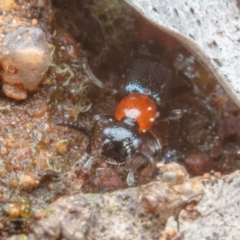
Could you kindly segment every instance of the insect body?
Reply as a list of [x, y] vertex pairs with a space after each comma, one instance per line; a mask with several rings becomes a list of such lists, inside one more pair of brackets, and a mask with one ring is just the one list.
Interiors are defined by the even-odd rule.
[[[89, 138], [89, 144], [87, 148], [88, 153], [92, 153], [92, 146], [94, 142], [94, 135], [97, 125], [101, 123], [106, 123], [101, 132], [101, 156], [107, 164], [117, 166], [125, 166], [128, 172], [127, 182], [130, 185], [134, 183], [134, 176], [131, 167], [132, 162], [139, 157], [144, 161], [138, 166], [138, 170], [145, 168], [149, 163], [155, 166], [155, 158], [161, 150], [161, 145], [155, 136], [149, 131], [154, 123], [155, 120], [159, 115], [158, 109], [161, 104], [161, 98], [167, 94], [172, 79], [170, 71], [157, 59], [140, 55], [135, 58], [129, 66], [124, 78], [120, 82], [119, 88], [125, 95], [116, 108], [115, 115], [99, 115], [95, 116], [92, 127], [89, 131], [79, 123], [67, 122], [61, 122], [57, 125], [64, 125], [79, 130]], [[96, 158], [93, 156], [88, 159], [83, 168], [85, 171], [89, 171]]]

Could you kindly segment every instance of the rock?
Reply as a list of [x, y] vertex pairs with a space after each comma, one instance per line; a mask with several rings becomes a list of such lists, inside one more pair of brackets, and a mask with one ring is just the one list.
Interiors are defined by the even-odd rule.
[[57, 239], [61, 238], [75, 240], [85, 240], [89, 230], [90, 226], [89, 221], [90, 221], [91, 213], [90, 209], [89, 209], [87, 200], [83, 197], [79, 197], [73, 195], [72, 197], [67, 197], [58, 199], [50, 208], [47, 212], [44, 220], [39, 222], [34, 229], [35, 235], [36, 233], [37, 238], [42, 239]]
[[31, 91], [36, 89], [48, 70], [50, 63], [50, 56], [47, 43], [43, 32], [40, 28], [36, 26], [32, 26], [24, 25], [19, 24], [2, 36], [2, 40], [0, 43], [0, 60], [2, 69], [3, 89], [4, 93], [9, 97], [18, 100], [23, 100], [27, 98], [27, 91], [30, 90]]
[[210, 4], [207, 0], [204, 1], [200, 0], [193, 1], [189, 0], [183, 1], [171, 1], [165, 0], [161, 1], [151, 0], [124, 0], [127, 2], [151, 22], [160, 29], [170, 34], [178, 40], [195, 55], [200, 62], [213, 74], [232, 99], [240, 106], [240, 70], [239, 66], [240, 52], [239, 43], [240, 35], [239, 26], [240, 24], [239, 9], [235, 0], [227, 0], [223, 1], [219, 0], [212, 0]]
[[[129, 189], [103, 194], [77, 194], [70, 197], [64, 197], [60, 198], [49, 207], [45, 212], [43, 220], [37, 222], [33, 230], [34, 234], [29, 235], [29, 239], [46, 239], [51, 240], [55, 239], [76, 240], [99, 239], [103, 240], [116, 239], [157, 239], [160, 235], [161, 230], [164, 230], [164, 226], [169, 215], [176, 217], [178, 212], [170, 209], [164, 210], [160, 213], [151, 213], [141, 204], [137, 200], [137, 188], [131, 188]], [[21, 235], [10, 237], [9, 239], [22, 239]]]
[[[152, 187], [152, 183], [142, 186], [138, 192], [137, 188], [131, 188], [111, 193], [99, 194], [76, 194], [69, 197], [64, 197], [60, 198], [49, 207], [45, 212], [43, 220], [39, 221], [33, 229], [34, 235], [34, 239], [59, 239], [59, 238], [68, 240], [97, 239], [107, 240], [112, 238], [117, 239], [159, 239], [159, 236], [167, 236], [174, 235], [178, 236], [176, 223], [179, 212], [185, 204], [193, 200], [198, 201], [203, 190], [203, 186], [200, 178], [189, 179], [188, 175], [184, 168], [175, 163], [159, 166], [159, 175], [154, 183], [155, 185], [155, 193], [170, 186], [169, 194], [162, 195], [165, 200], [162, 207], [158, 207], [157, 210], [151, 212], [142, 204], [138, 201], [137, 196], [142, 195], [144, 189], [148, 189]], [[186, 187], [190, 183], [194, 183], [194, 189]], [[164, 229], [166, 222], [168, 223], [165, 230]], [[154, 189], [152, 189], [152, 195], [154, 195]]]
[[16, 7], [15, 1], [13, 0], [1, 0], [0, 5], [0, 10], [3, 11], [9, 10], [15, 7]]
[[156, 180], [150, 183], [143, 186], [139, 187], [138, 198], [150, 211], [162, 211], [168, 209], [176, 209], [183, 206], [184, 204], [189, 203], [193, 201], [199, 201], [203, 194], [203, 185], [199, 179], [200, 178], [190, 178], [186, 171], [183, 167], [176, 163], [173, 162], [169, 164], [158, 164], [159, 175]]
[[4, 83], [2, 87], [3, 92], [10, 98], [12, 98], [16, 100], [25, 100], [27, 97], [27, 91], [23, 88], [20, 86], [10, 84], [6, 83]]
[[239, 207], [240, 197], [240, 173], [239, 171], [219, 179], [215, 179], [206, 183], [204, 189], [204, 194], [202, 199], [196, 207], [197, 216], [194, 220], [192, 217], [193, 213], [186, 210], [182, 210], [178, 219], [179, 225], [179, 232], [184, 234], [185, 240], [196, 239], [228, 239], [230, 240], [239, 239], [240, 233], [239, 225], [240, 211]]
[[[63, 239], [67, 240], [94, 239], [100, 239], [105, 240], [113, 238], [116, 239], [170, 239], [174, 240], [207, 239], [239, 239], [240, 232], [239, 227], [239, 222], [240, 212], [238, 204], [240, 201], [240, 172], [238, 171], [228, 176], [222, 176], [218, 174], [209, 174], [209, 176], [204, 178], [189, 178], [184, 169], [177, 164], [174, 163], [159, 167], [159, 174], [156, 181], [141, 187], [139, 191], [135, 188], [131, 188], [111, 193], [99, 194], [76, 194], [72, 196], [60, 198], [49, 207], [45, 212], [43, 220], [37, 222], [33, 230], [34, 234], [29, 234], [29, 239]], [[155, 191], [151, 191], [152, 196], [156, 196], [157, 192], [162, 191], [161, 199], [165, 199], [158, 206], [154, 211], [150, 211], [142, 204], [137, 201], [137, 196], [143, 195], [143, 190], [148, 188], [148, 193], [157, 182]], [[19, 235], [8, 239], [22, 239]], [[167, 195], [166, 192], [166, 183], [170, 187]], [[196, 186], [196, 188], [186, 188], [186, 182], [188, 186]], [[195, 194], [185, 195], [187, 192]], [[201, 193], [196, 196], [196, 192]], [[176, 181], [173, 179], [178, 176]], [[192, 195], [192, 199], [188, 197]]]

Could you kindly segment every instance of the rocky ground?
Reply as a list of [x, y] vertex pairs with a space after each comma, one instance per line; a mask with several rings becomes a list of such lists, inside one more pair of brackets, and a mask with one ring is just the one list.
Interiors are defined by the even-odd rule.
[[[238, 239], [239, 233], [238, 221], [239, 215], [239, 156], [239, 109], [219, 85], [195, 59], [193, 55], [188, 52], [172, 37], [158, 31], [122, 2], [105, 0], [101, 2], [92, 0], [90, 6], [84, 1], [59, 1], [39, 0], [27, 1], [0, 1], [0, 70], [1, 76], [0, 113], [0, 239], [120, 239], [152, 239], [156, 240], [199, 239]], [[126, 182], [126, 169], [111, 167], [100, 158], [97, 164], [87, 173], [82, 171], [83, 164], [82, 159], [91, 157], [85, 153], [88, 140], [83, 134], [66, 127], [58, 126], [57, 121], [64, 120], [79, 121], [89, 129], [96, 114], [113, 114], [119, 99], [110, 90], [116, 89], [133, 50], [138, 46], [143, 47], [139, 42], [150, 40], [157, 42], [165, 47], [166, 61], [174, 76], [173, 91], [166, 101], [159, 118], [152, 130], [162, 144], [163, 150], [160, 157], [156, 159], [157, 169], [147, 168], [137, 177], [133, 187], [129, 187]], [[182, 118], [177, 121], [171, 121], [171, 113], [179, 109], [183, 112]], [[99, 154], [100, 150], [96, 149], [92, 154]], [[96, 134], [101, 134], [101, 126]]]

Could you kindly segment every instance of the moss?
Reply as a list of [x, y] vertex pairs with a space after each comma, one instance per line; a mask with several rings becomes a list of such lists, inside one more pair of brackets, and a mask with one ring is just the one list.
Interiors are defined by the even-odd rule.
[[19, 234], [19, 240], [28, 240], [28, 238], [25, 234], [21, 234], [20, 236]]
[[114, 47], [120, 50], [124, 45], [129, 44], [132, 40], [133, 31], [135, 26], [135, 20], [132, 15], [132, 9], [128, 7], [128, 5], [122, 1], [116, 0], [104, 0], [100, 1], [96, 0], [92, 0], [90, 6], [98, 20], [101, 27], [104, 35], [104, 39], [108, 47]]

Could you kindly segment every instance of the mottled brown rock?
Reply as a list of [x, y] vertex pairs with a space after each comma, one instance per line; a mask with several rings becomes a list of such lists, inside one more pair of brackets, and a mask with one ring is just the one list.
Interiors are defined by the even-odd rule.
[[16, 100], [24, 100], [26, 99], [28, 95], [27, 91], [23, 88], [16, 85], [8, 84], [9, 83], [4, 83], [2, 87], [3, 92], [10, 98], [12, 98]]
[[48, 48], [48, 44], [46, 40], [44, 32], [38, 26], [34, 25], [34, 26], [29, 23], [9, 15], [0, 19], [1, 26], [0, 31], [4, 33], [0, 37], [0, 65], [2, 69], [3, 89], [4, 93], [9, 97], [18, 100], [23, 100], [27, 98], [27, 91], [31, 91], [36, 89], [48, 70], [50, 63], [50, 54]]
[[13, 8], [14, 7], [16, 7], [15, 1], [13, 0], [1, 0], [0, 3], [0, 10], [3, 11], [9, 10]]
[[177, 209], [177, 208], [193, 201], [199, 201], [203, 194], [203, 185], [198, 178], [189, 178], [189, 176], [184, 168], [178, 164], [174, 163], [166, 164], [159, 164], [158, 167], [159, 175], [156, 180], [139, 188], [138, 199], [151, 211], [162, 211], [166, 209]]
[[[32, 239], [42, 239], [51, 240], [56, 239], [75, 240], [102, 239], [100, 240], [119, 239], [158, 239], [162, 231], [169, 215], [175, 216], [179, 213], [174, 210], [170, 209], [161, 212], [161, 214], [157, 213], [150, 213], [143, 205], [138, 202], [136, 197], [137, 193], [137, 188], [131, 188], [126, 190], [103, 194], [77, 194], [70, 197], [64, 197], [59, 199], [51, 205], [49, 209], [45, 213], [44, 219], [38, 222], [34, 228], [34, 234], [28, 236]], [[20, 235], [9, 239], [22, 239]], [[170, 229], [168, 232], [173, 233]]]
[[[172, 203], [169, 195], [165, 195], [165, 208], [158, 208], [158, 211], [148, 211], [142, 204], [137, 201], [137, 188], [131, 188], [126, 190], [103, 194], [77, 194], [70, 197], [64, 197], [59, 199], [54, 203], [50, 207], [45, 213], [45, 218], [34, 227], [34, 235], [30, 235], [31, 239], [86, 239], [98, 239], [107, 240], [112, 238], [117, 239], [169, 239], [174, 240], [211, 239], [239, 239], [239, 220], [240, 212], [238, 204], [240, 200], [239, 185], [240, 187], [240, 175], [238, 171], [228, 176], [210, 178], [202, 184], [202, 178], [188, 179], [183, 170], [174, 164], [170, 164], [168, 170], [176, 170], [181, 178], [174, 183], [170, 189], [170, 193], [174, 189], [175, 196], [179, 200], [179, 196], [185, 196], [180, 193], [176, 194], [177, 189], [183, 191], [182, 183], [190, 181], [197, 181], [193, 184], [200, 184], [203, 188], [202, 198], [195, 199], [196, 201], [186, 206]], [[165, 175], [164, 180], [154, 191], [159, 191], [161, 185], [164, 187], [167, 172], [162, 168], [158, 179]], [[181, 204], [186, 204], [187, 199], [182, 198]], [[11, 239], [23, 239], [19, 236], [10, 238]], [[142, 188], [150, 187], [147, 185]]]
[[79, 197], [74, 196], [62, 198], [58, 200], [50, 207], [46, 213], [44, 220], [39, 222], [34, 229], [36, 236], [40, 239], [48, 239], [48, 240], [61, 238], [75, 240], [85, 240], [87, 235], [88, 235], [88, 231], [90, 227], [89, 222], [91, 216], [91, 212], [88, 207], [88, 203], [84, 197]]

